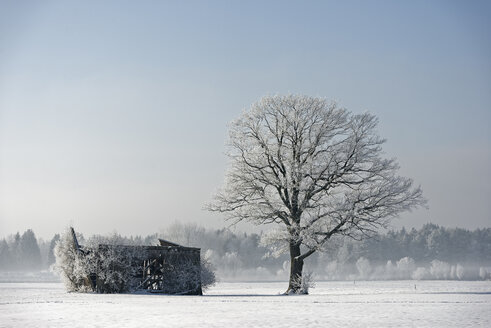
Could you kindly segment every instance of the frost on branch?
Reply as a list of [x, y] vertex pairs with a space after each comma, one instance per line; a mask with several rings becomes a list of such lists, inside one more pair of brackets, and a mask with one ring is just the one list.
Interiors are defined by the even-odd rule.
[[288, 243], [290, 239], [290, 236], [286, 230], [282, 227], [270, 230], [262, 234], [260, 241], [260, 245], [268, 248], [269, 249], [263, 257], [270, 257], [277, 258], [288, 251]]

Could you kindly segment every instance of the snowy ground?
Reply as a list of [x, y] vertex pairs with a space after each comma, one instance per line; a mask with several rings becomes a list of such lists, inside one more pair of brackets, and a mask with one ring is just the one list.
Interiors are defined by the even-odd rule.
[[318, 282], [309, 296], [283, 296], [278, 294], [286, 288], [286, 283], [222, 283], [207, 292], [207, 296], [119, 295], [107, 295], [66, 293], [61, 283], [0, 283], [0, 327], [269, 327], [422, 327], [491, 327], [491, 282], [421, 281], [388, 281], [368, 282]]

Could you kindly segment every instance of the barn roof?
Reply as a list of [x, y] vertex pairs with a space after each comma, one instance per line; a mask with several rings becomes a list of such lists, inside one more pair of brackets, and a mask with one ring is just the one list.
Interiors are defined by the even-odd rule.
[[159, 238], [160, 246], [164, 246], [179, 247], [183, 247], [183, 246], [166, 240]]

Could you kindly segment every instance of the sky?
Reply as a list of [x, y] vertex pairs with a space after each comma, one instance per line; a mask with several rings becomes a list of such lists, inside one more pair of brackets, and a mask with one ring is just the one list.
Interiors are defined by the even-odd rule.
[[[354, 113], [368, 111], [379, 117], [379, 134], [388, 140], [384, 147], [387, 157], [396, 157], [401, 165], [400, 173], [422, 186], [430, 207], [401, 215], [392, 226], [419, 227], [428, 222], [451, 227], [476, 228], [491, 227], [491, 3], [487, 1], [432, 1], [41, 1], [0, 1], [0, 238], [30, 228], [45, 239], [71, 225], [84, 234], [117, 232], [128, 235], [155, 233], [176, 221], [218, 228], [230, 226], [220, 215], [202, 210], [222, 184], [227, 163], [225, 154], [228, 124], [262, 96], [293, 93], [333, 99]], [[252, 229], [248, 222], [236, 229]]]

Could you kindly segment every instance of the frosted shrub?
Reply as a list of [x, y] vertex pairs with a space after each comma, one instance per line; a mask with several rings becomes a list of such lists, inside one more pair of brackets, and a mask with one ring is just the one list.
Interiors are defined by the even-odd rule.
[[408, 257], [404, 257], [399, 260], [396, 264], [398, 276], [399, 279], [409, 279], [414, 271], [416, 266], [415, 267], [415, 263], [413, 259]]
[[182, 259], [171, 264], [168, 264], [162, 268], [165, 279], [165, 284], [159, 285], [158, 288], [161, 292], [165, 293], [174, 294], [179, 290], [179, 294], [187, 294], [197, 289], [199, 281], [195, 278], [199, 277], [198, 272], [199, 268], [190, 261], [186, 259]]
[[489, 272], [485, 269], [487, 268], [481, 267], [479, 269], [479, 277], [483, 280], [489, 279]]
[[397, 270], [395, 266], [392, 262], [393, 261], [388, 260], [385, 266], [385, 277], [388, 279], [395, 279], [397, 278], [396, 275]]
[[432, 260], [431, 265], [430, 272], [434, 279], [448, 279], [450, 278], [451, 268], [449, 264], [445, 262], [437, 260]]
[[232, 273], [235, 276], [237, 272], [242, 266], [242, 262], [237, 253], [238, 252], [226, 252], [223, 258], [224, 262], [224, 263]]
[[98, 292], [106, 293], [130, 291], [135, 288], [137, 284], [134, 278], [137, 268], [131, 265], [131, 259], [138, 258], [139, 254], [135, 254], [136, 247], [132, 249], [126, 248], [119, 248], [108, 246], [100, 247], [93, 241], [89, 241], [89, 245], [84, 247], [83, 250], [77, 250], [74, 246], [74, 242], [70, 230], [62, 235], [55, 248], [56, 263], [55, 268], [60, 274], [68, 291], [75, 291], [82, 292], [93, 291], [92, 287], [95, 276], [90, 275], [97, 272], [97, 280]]
[[392, 279], [392, 277], [387, 276], [386, 269], [385, 271], [385, 266], [381, 265], [377, 265], [379, 266], [373, 266], [372, 269], [369, 279], [371, 280], [378, 279]]
[[452, 265], [451, 268], [450, 275], [450, 279], [454, 280], [455, 279], [461, 280], [464, 278], [465, 270], [463, 266], [459, 264], [455, 265]]
[[142, 262], [145, 254], [139, 247], [116, 247], [109, 245], [97, 246], [90, 246], [90, 254], [97, 254], [90, 257], [90, 261], [94, 266], [97, 265], [92, 272], [97, 272], [98, 284], [97, 282], [98, 292], [105, 293], [112, 293], [131, 292], [138, 288], [140, 279], [137, 275], [142, 269], [133, 263], [138, 262]]
[[214, 285], [215, 285], [216, 281], [216, 277], [213, 266], [206, 256], [201, 258], [201, 280], [202, 290], [205, 290]]
[[332, 279], [330, 280], [336, 279], [337, 275], [338, 267], [338, 263], [335, 259], [334, 261], [329, 261], [325, 269], [327, 276], [328, 279]]
[[460, 280], [462, 280], [463, 279], [465, 274], [465, 270], [463, 266], [459, 264], [457, 264], [456, 269], [456, 278]]
[[314, 277], [313, 273], [309, 271], [304, 271], [304, 272], [301, 277], [297, 277], [293, 283], [301, 287], [295, 292], [293, 291], [288, 292], [286, 295], [296, 294], [305, 295], [309, 294], [309, 289], [311, 288], [315, 288], [315, 284]]
[[308, 294], [310, 288], [315, 288], [315, 282], [313, 273], [309, 271], [307, 271], [303, 273], [301, 287], [301, 293], [304, 294]]
[[370, 274], [372, 270], [369, 260], [363, 257], [362, 257], [358, 259], [356, 263], [356, 266], [360, 275], [360, 279], [368, 279]]
[[423, 280], [428, 279], [430, 278], [430, 274], [428, 270], [426, 268], [422, 267], [419, 267], [412, 273], [411, 278], [415, 280]]

